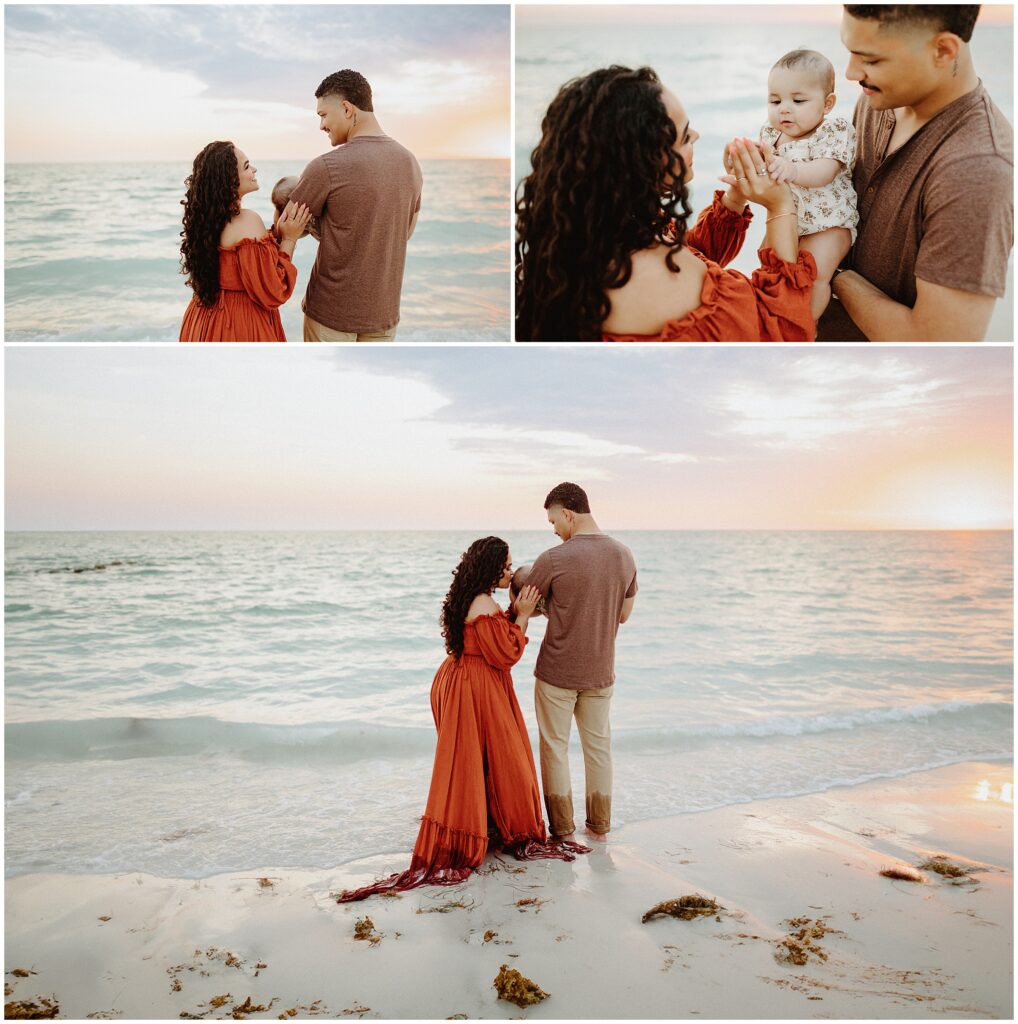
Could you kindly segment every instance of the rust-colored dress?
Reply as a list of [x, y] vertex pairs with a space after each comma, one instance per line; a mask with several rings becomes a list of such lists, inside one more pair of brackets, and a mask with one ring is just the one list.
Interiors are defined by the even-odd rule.
[[626, 342], [688, 342], [815, 341], [815, 324], [810, 311], [810, 292], [817, 273], [814, 259], [810, 253], [800, 249], [796, 263], [781, 260], [770, 246], [757, 251], [761, 266], [748, 278], [737, 270], [725, 270], [726, 265], [740, 252], [753, 213], [747, 208], [741, 213], [732, 212], [720, 201], [723, 194], [719, 189], [710, 206], [703, 210], [694, 226], [686, 233], [685, 244], [705, 264], [707, 271], [701, 294], [701, 305], [680, 319], [666, 322], [658, 335], [603, 334], [603, 341]]
[[390, 890], [407, 890], [423, 885], [451, 885], [464, 881], [483, 860], [492, 841], [508, 849], [517, 859], [555, 858], [570, 861], [590, 848], [569, 841], [547, 841], [534, 762], [526, 729], [514, 691], [509, 669], [521, 658], [527, 640], [518, 626], [503, 612], [479, 616], [464, 625], [464, 654], [445, 658], [432, 683], [431, 702], [438, 737], [429, 795], [409, 869], [356, 890], [343, 892], [337, 902], [350, 902]]
[[216, 303], [210, 307], [202, 306], [194, 296], [184, 315], [180, 333], [180, 342], [286, 342], [278, 307], [291, 297], [298, 274], [288, 255], [280, 249], [275, 237], [270, 232], [258, 239], [244, 239], [231, 247], [219, 247], [219, 268], [220, 290]]

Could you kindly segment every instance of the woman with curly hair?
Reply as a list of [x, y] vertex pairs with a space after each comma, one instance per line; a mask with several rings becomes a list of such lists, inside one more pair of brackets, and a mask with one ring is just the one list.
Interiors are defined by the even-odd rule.
[[492, 596], [494, 590], [510, 587], [512, 563], [507, 543], [496, 536], [474, 541], [462, 556], [442, 607], [441, 624], [448, 656], [438, 670], [431, 688], [431, 704], [438, 737], [429, 795], [409, 869], [358, 889], [341, 893], [338, 902], [349, 902], [387, 891], [412, 889], [422, 885], [449, 885], [463, 882], [482, 862], [491, 844], [509, 850], [517, 859], [555, 858], [569, 861], [590, 849], [575, 842], [548, 839], [541, 811], [539, 790], [531, 747], [509, 672], [520, 658], [527, 642], [525, 631], [541, 594], [534, 587], [524, 587], [513, 604], [513, 616], [499, 608]]
[[[768, 150], [740, 138], [725, 147], [726, 184], [692, 226], [687, 186], [693, 175], [693, 147], [698, 137], [677, 97], [664, 87], [653, 69], [612, 66], [567, 82], [553, 100], [542, 123], [542, 137], [531, 157], [532, 170], [522, 183], [517, 202], [516, 285], [517, 339], [567, 341], [811, 341], [816, 336], [808, 300], [817, 269], [810, 254], [799, 253], [794, 203], [788, 185], [773, 182], [767, 175]], [[761, 266], [750, 278], [724, 267], [739, 253], [751, 217], [750, 201], [767, 210], [767, 232], [759, 254]]]
[[241, 197], [258, 189], [257, 173], [245, 154], [228, 141], [215, 141], [206, 146], [194, 159], [192, 174], [186, 179], [187, 191], [181, 204], [184, 208], [180, 263], [194, 294], [185, 313], [180, 333], [181, 342], [286, 341], [278, 309], [291, 295], [298, 274], [290, 261], [297, 241], [307, 226], [311, 212], [290, 202], [278, 220], [279, 241], [266, 228], [258, 213], [241, 207]]

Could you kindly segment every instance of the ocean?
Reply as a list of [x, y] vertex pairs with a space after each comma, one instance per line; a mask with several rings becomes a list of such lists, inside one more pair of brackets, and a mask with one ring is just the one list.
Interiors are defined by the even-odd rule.
[[[329, 868], [362, 856], [410, 850], [426, 798], [434, 740], [428, 689], [444, 654], [437, 617], [452, 569], [473, 535], [463, 532], [262, 533], [8, 533], [6, 540], [6, 874], [145, 872], [167, 877], [200, 877], [258, 867]], [[640, 589], [632, 619], [620, 629], [612, 716], [616, 760], [615, 825], [775, 796], [808, 793], [970, 760], [1012, 759], [1012, 534], [1007, 532], [619, 532], [637, 557]], [[534, 619], [528, 650], [513, 675], [536, 751], [531, 676], [545, 620]], [[517, 565], [557, 542], [550, 531], [505, 533]], [[582, 808], [582, 758], [573, 743], [574, 799]]]
[[[838, 24], [780, 21], [776, 12], [763, 19], [740, 8], [680, 6], [657, 8], [652, 21], [643, 7], [630, 24], [599, 24], [583, 19], [580, 7], [566, 24], [550, 24], [537, 8], [518, 7], [516, 14], [515, 145], [515, 184], [529, 173], [531, 152], [540, 139], [541, 120], [559, 88], [571, 78], [613, 63], [634, 67], [649, 64], [679, 98], [700, 138], [695, 147], [690, 201], [695, 215], [709, 204], [721, 173], [723, 146], [735, 136], [756, 137], [766, 120], [767, 72], [782, 54], [799, 47], [816, 49], [827, 56], [835, 66], [837, 103], [831, 115], [851, 119], [860, 89], [844, 77], [848, 54], [840, 40]], [[1013, 125], [1014, 121], [1013, 25], [977, 24], [971, 45], [975, 66], [993, 101]], [[1006, 296], [997, 302], [986, 340], [1013, 342], [1013, 254], [1009, 261]], [[758, 267], [757, 251], [764, 235], [764, 218], [757, 214], [740, 253], [730, 265], [748, 275]], [[784, 7], [789, 19], [795, 16], [795, 7]]]
[[[178, 270], [184, 178], [190, 173], [190, 162], [176, 163], [90, 164], [7, 164], [5, 170], [5, 332], [7, 341], [176, 341], [190, 292]], [[425, 160], [421, 162], [424, 179], [421, 214], [407, 253], [398, 340], [415, 342], [508, 341], [510, 272], [508, 226], [509, 160]], [[287, 340], [301, 342], [303, 318], [300, 306], [318, 246], [312, 238], [299, 240], [294, 259], [299, 274], [294, 295], [280, 310]], [[300, 172], [306, 160], [257, 162], [261, 190], [245, 198], [245, 205], [259, 213], [267, 225], [272, 223], [271, 187], [280, 177]]]

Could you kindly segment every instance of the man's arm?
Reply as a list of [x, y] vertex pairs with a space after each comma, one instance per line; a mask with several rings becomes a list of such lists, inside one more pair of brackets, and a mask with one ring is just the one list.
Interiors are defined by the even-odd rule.
[[306, 166], [290, 195], [291, 200], [306, 205], [316, 219], [320, 219], [326, 204], [331, 187], [331, 183], [327, 169], [323, 160], [317, 158]]
[[846, 271], [836, 275], [832, 283], [832, 289], [854, 322], [871, 342], [954, 342], [981, 341], [985, 336], [996, 299], [992, 296], [967, 292], [935, 284], [916, 278], [917, 297], [914, 308], [898, 303], [877, 288], [856, 271]]
[[619, 620], [620, 624], [626, 623], [631, 614], [638, 590], [637, 574], [634, 566], [633, 576], [625, 594]]
[[535, 560], [526, 578], [526, 585], [536, 587], [547, 601], [551, 597], [552, 582], [554, 571], [550, 551], [545, 551]]

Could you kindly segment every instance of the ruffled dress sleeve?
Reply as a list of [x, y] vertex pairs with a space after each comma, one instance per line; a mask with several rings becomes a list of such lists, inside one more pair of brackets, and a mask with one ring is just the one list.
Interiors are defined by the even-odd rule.
[[722, 202], [723, 190], [716, 190], [711, 205], [702, 211], [695, 225], [685, 234], [685, 244], [698, 251], [711, 260], [724, 267], [738, 254], [744, 241], [747, 229], [753, 215], [748, 206], [740, 213], [733, 212]]
[[504, 612], [496, 614], [480, 616], [473, 621], [481, 654], [489, 665], [498, 670], [506, 671], [512, 668], [521, 658], [528, 641], [519, 626], [510, 620]]
[[797, 261], [793, 263], [780, 259], [771, 247], [757, 251], [761, 266], [752, 274], [751, 283], [756, 301], [761, 341], [809, 342], [815, 340], [816, 327], [810, 309], [810, 292], [817, 275], [817, 268], [812, 254], [805, 250], [799, 250]]
[[249, 297], [260, 306], [270, 309], [277, 308], [289, 299], [296, 283], [297, 271], [288, 255], [280, 249], [273, 235], [269, 232], [260, 239], [245, 239], [237, 245], [237, 253], [241, 283]]
[[844, 118], [839, 117], [823, 121], [809, 141], [809, 159], [834, 159], [842, 163], [847, 170], [851, 171], [855, 161], [856, 139], [854, 126]]

